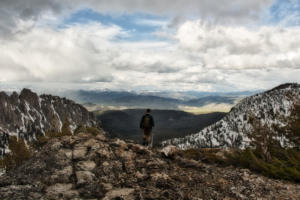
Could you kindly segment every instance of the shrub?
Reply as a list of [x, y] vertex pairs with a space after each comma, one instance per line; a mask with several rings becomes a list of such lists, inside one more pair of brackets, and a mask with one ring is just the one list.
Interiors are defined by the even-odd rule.
[[224, 164], [224, 160], [219, 156], [216, 154], [221, 150], [219, 149], [188, 149], [180, 152], [180, 155], [186, 158], [195, 160], [200, 161], [201, 161], [212, 164], [214, 163], [219, 164]]
[[7, 169], [5, 170], [9, 170], [20, 166], [24, 161], [28, 160], [31, 156], [31, 154], [29, 149], [22, 138], [18, 138], [14, 136], [11, 136], [9, 142], [9, 148], [11, 152], [2, 159], [0, 163], [1, 167]]
[[184, 150], [180, 152], [180, 155], [186, 158], [190, 159], [199, 160], [201, 159], [201, 155], [199, 150], [195, 149], [187, 149], [189, 150]]
[[64, 136], [70, 135], [68, 136], [72, 135], [72, 132], [70, 126], [71, 125], [68, 119], [66, 119], [63, 124], [61, 131], [61, 135]]
[[226, 164], [231, 165], [248, 168], [256, 172], [261, 173], [264, 175], [272, 178], [289, 180], [291, 181], [300, 182], [300, 151], [296, 149], [285, 149], [278, 147], [273, 147], [270, 151], [272, 157], [271, 161], [264, 160], [261, 156], [260, 152], [256, 149], [249, 149], [237, 151], [232, 154], [227, 154], [226, 157], [227, 157]]
[[248, 148], [244, 150], [232, 150], [232, 151], [223, 153], [224, 156], [219, 156], [220, 149], [191, 149], [180, 151], [180, 155], [186, 158], [190, 159], [199, 160], [211, 164], [217, 164], [223, 166], [227, 166], [232, 165], [236, 167], [248, 168], [252, 171], [263, 174], [263, 175], [271, 178], [282, 179], [291, 181], [300, 182], [300, 152], [297, 148], [289, 149], [285, 149], [280, 147], [276, 145], [269, 148], [272, 160], [267, 160], [262, 154], [262, 150], [259, 148], [252, 149]]
[[85, 126], [81, 125], [79, 125], [74, 131], [74, 133], [75, 135], [81, 132], [87, 132], [87, 130]]
[[291, 141], [294, 142], [294, 143], [298, 148], [300, 151], [300, 105], [295, 105], [293, 110], [292, 111], [291, 117], [291, 121], [289, 125], [287, 127], [288, 136]]
[[74, 134], [79, 134], [77, 133], [84, 132], [89, 133], [95, 136], [101, 133], [99, 129], [95, 127], [88, 127], [81, 125], [79, 126], [75, 129]]
[[102, 133], [100, 131], [98, 128], [92, 127], [87, 127], [86, 129], [88, 133], [89, 133], [95, 136]]

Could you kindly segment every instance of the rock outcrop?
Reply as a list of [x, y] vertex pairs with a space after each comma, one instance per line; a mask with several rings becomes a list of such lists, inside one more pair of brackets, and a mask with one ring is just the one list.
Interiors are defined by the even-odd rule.
[[134, 199], [196, 199], [296, 199], [300, 199], [300, 185], [266, 178], [244, 169], [236, 169], [231, 167], [221, 168], [186, 159], [176, 155], [174, 147], [164, 150], [150, 150], [138, 144], [123, 141], [119, 139], [108, 139], [102, 134], [95, 136], [83, 133], [72, 136], [65, 136], [59, 140], [55, 138], [49, 141], [44, 148], [23, 165], [16, 169], [8, 172], [0, 178], [0, 199], [5, 200], [16, 199], [102, 199], [106, 200], [115, 199], [129, 200]]
[[8, 96], [5, 92], [0, 92], [0, 155], [3, 155], [8, 149], [8, 145], [9, 137], [13, 135], [24, 138], [27, 141], [34, 140], [37, 135], [42, 135], [47, 131], [53, 129], [61, 130], [63, 124], [67, 119], [70, 124], [72, 129], [75, 129], [77, 125], [96, 126], [96, 120], [92, 113], [90, 113], [82, 106], [68, 99], [49, 95], [43, 95], [39, 96], [28, 89], [23, 89], [19, 95], [15, 92]]

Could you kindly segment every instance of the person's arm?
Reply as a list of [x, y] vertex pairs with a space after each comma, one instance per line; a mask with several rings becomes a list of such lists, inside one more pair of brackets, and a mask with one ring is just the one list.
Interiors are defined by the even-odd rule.
[[151, 115], [152, 127], [154, 127], [155, 126], [153, 117]]

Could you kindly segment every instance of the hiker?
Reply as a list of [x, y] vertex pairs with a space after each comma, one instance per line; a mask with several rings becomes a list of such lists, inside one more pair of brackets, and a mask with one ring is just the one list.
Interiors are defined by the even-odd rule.
[[143, 145], [148, 146], [152, 143], [152, 129], [154, 126], [154, 122], [153, 118], [150, 114], [151, 110], [147, 108], [146, 113], [141, 119], [140, 124], [140, 128], [144, 130], [143, 143]]

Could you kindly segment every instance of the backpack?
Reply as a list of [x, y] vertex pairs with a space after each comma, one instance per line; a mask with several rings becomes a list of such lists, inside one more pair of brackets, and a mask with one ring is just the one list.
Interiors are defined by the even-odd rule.
[[143, 128], [151, 128], [152, 126], [151, 120], [152, 122], [152, 120], [150, 115], [145, 115], [143, 122]]

